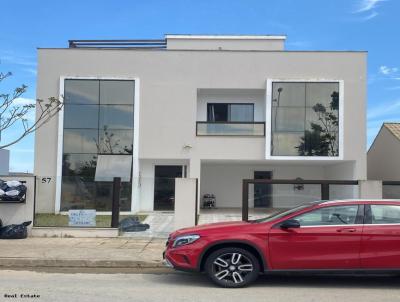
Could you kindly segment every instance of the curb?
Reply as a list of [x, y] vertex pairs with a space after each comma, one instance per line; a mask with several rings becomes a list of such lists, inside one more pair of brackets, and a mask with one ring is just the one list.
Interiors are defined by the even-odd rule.
[[65, 259], [54, 259], [32, 258], [15, 258], [12, 257], [8, 258], [0, 258], [0, 268], [8, 268], [47, 267], [58, 268], [62, 267], [67, 268], [113, 268], [136, 269], [144, 269], [165, 268], [161, 261], [152, 261], [130, 260], [87, 260]]

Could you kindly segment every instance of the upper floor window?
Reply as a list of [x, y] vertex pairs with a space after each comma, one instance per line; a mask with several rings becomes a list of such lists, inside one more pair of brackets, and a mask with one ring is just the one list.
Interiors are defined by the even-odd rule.
[[339, 156], [339, 82], [272, 82], [271, 138], [271, 155], [276, 156]]
[[254, 103], [207, 103], [207, 121], [210, 122], [254, 122]]

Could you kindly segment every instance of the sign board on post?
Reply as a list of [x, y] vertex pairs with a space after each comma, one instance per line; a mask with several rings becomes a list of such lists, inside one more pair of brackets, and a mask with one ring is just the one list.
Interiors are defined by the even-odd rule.
[[96, 210], [69, 210], [69, 226], [91, 227], [95, 227], [96, 225]]

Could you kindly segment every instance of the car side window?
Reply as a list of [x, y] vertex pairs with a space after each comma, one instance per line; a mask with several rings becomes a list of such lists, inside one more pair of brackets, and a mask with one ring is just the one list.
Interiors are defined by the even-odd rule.
[[346, 206], [338, 206], [326, 207], [322, 208], [302, 214], [293, 218], [299, 222], [301, 226], [311, 226], [338, 225], [355, 224], [357, 216], [358, 209], [358, 205], [350, 205]]
[[371, 216], [372, 224], [400, 224], [400, 206], [394, 205], [371, 205]]

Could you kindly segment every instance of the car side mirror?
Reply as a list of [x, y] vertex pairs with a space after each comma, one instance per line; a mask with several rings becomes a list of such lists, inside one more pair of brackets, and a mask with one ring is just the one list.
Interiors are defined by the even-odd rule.
[[300, 224], [297, 220], [293, 219], [290, 219], [285, 221], [280, 224], [280, 228], [285, 229], [296, 228], [300, 228]]

